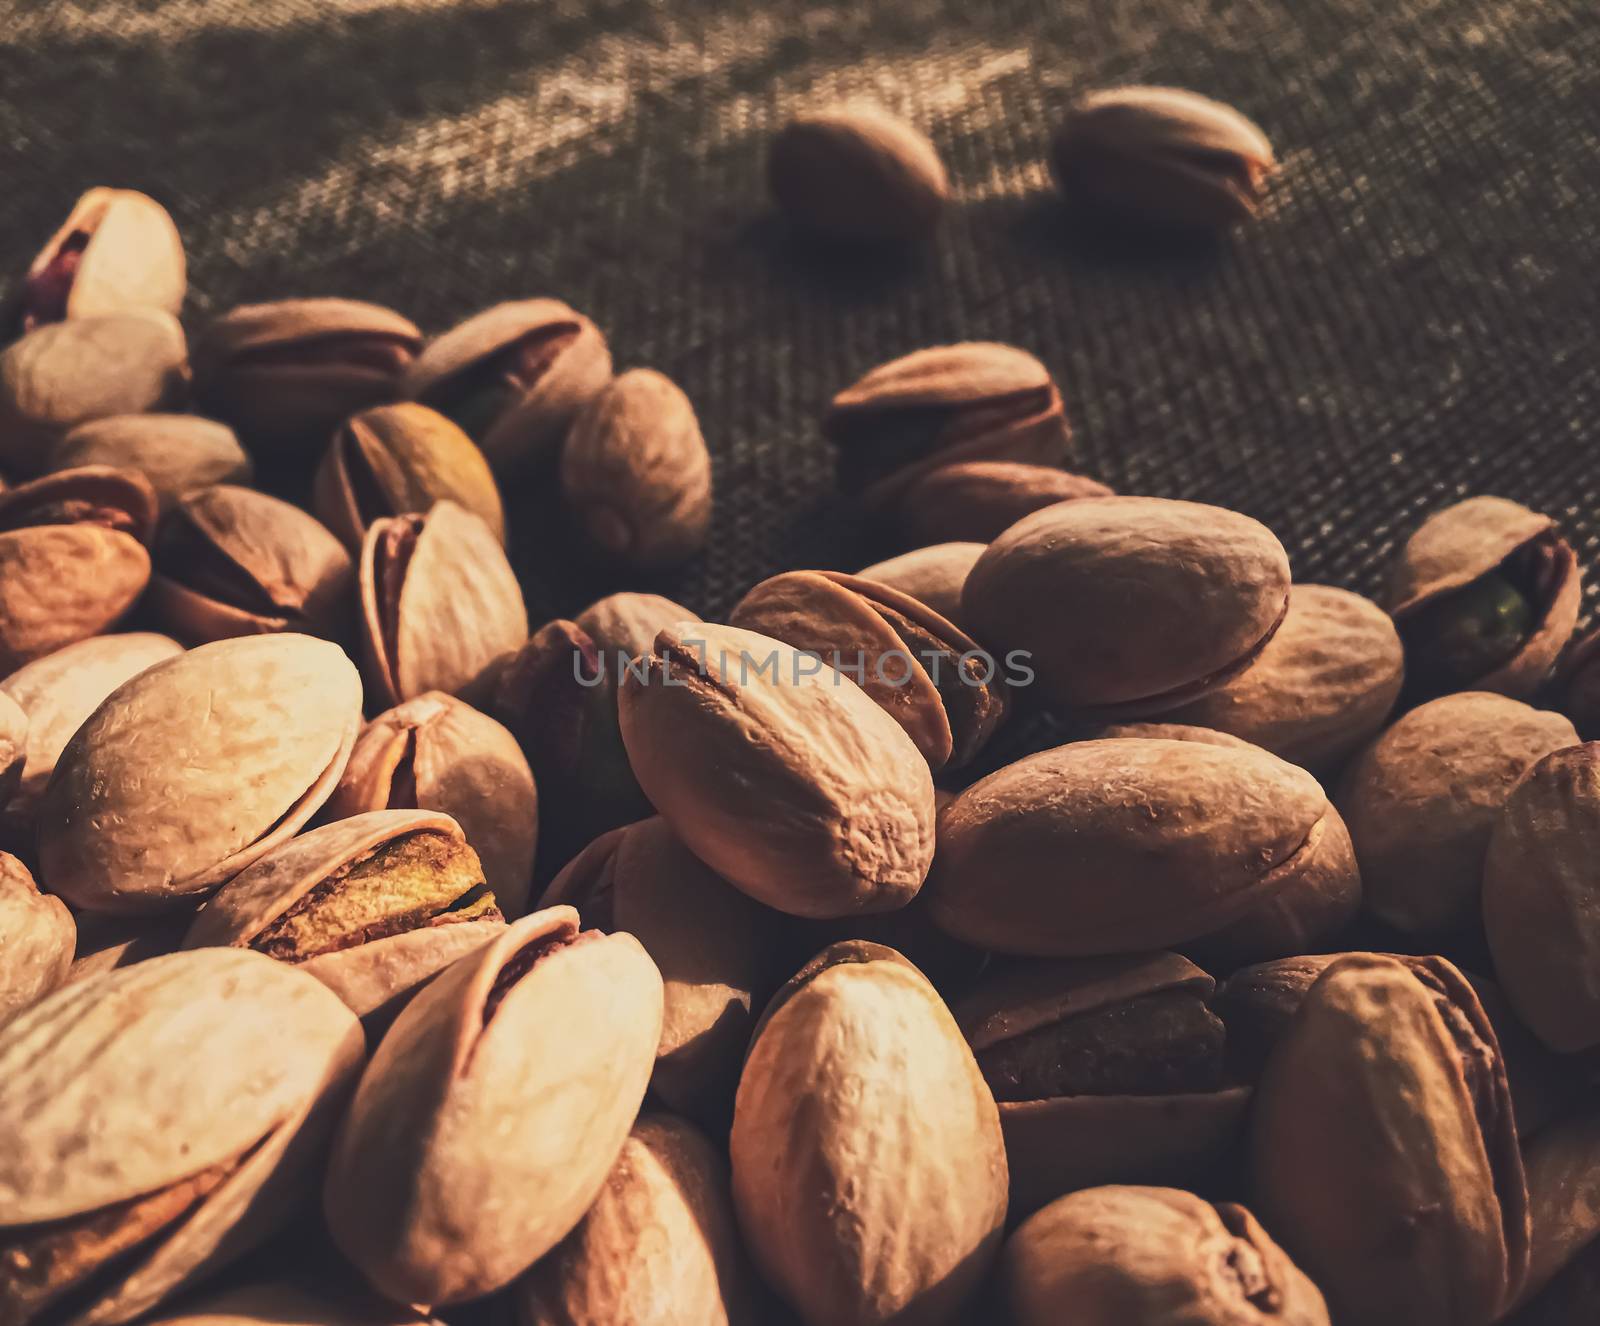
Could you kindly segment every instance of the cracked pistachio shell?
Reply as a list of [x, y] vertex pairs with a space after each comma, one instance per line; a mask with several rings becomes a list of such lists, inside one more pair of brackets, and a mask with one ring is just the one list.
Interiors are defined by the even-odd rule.
[[12, 1326], [113, 1326], [136, 1318], [185, 1284], [256, 1244], [287, 1217], [306, 1187], [320, 1148], [364, 1056], [358, 1021], [335, 997], [312, 979], [257, 954], [216, 949], [161, 957], [58, 990], [0, 1028], [0, 1127], [11, 1143], [0, 1153], [0, 1305]]
[[1162, 739], [1107, 739], [1073, 743], [1023, 759], [981, 780], [961, 793], [939, 816], [939, 850], [928, 886], [935, 921], [958, 939], [997, 951], [1031, 956], [1088, 956], [1153, 950], [1209, 936], [1303, 881], [1333, 847], [1327, 798], [1311, 775], [1260, 750]]
[[1508, 998], [1525, 1024], [1548, 1046], [1562, 1053], [1575, 1053], [1600, 1044], [1600, 881], [1596, 881], [1593, 862], [1600, 847], [1600, 743], [1588, 743], [1554, 751], [1536, 762], [1510, 794], [1492, 825], [1483, 869], [1483, 921], [1496, 973]]
[[737, 1326], [750, 1319], [748, 1273], [732, 1210], [727, 1161], [694, 1126], [669, 1114], [648, 1112], [637, 1120], [594, 1204], [573, 1231], [512, 1289], [520, 1326], [662, 1326], [663, 1322], [699, 1326]]
[[60, 899], [41, 894], [25, 865], [13, 856], [0, 852], [0, 993], [0, 1024], [65, 981], [74, 956], [76, 929], [72, 915]]
[[1109, 487], [1090, 478], [1050, 466], [1004, 461], [976, 461], [939, 466], [921, 475], [902, 495], [897, 514], [903, 537], [914, 546], [951, 541], [990, 542], [1023, 517], [1057, 502], [1114, 495]]
[[8, 313], [14, 331], [25, 332], [51, 322], [143, 309], [179, 314], [186, 290], [186, 263], [181, 238], [168, 211], [148, 195], [132, 190], [95, 187], [82, 194], [64, 221], [31, 262]]
[[502, 546], [482, 518], [445, 499], [425, 513], [382, 518], [369, 526], [359, 563], [364, 677], [375, 701], [390, 707], [434, 689], [453, 694], [484, 681], [493, 664], [520, 647], [529, 634], [523, 594]]
[[1061, 709], [1136, 716], [1171, 710], [1227, 683], [1252, 663], [1277, 631], [1287, 609], [1290, 581], [1287, 554], [1269, 529], [1244, 515], [1205, 504], [1148, 497], [1105, 497], [1059, 503], [1024, 518], [991, 543], [972, 569], [963, 588], [962, 621], [996, 655], [1024, 650], [1045, 702]]
[[156, 413], [113, 416], [91, 421], [72, 430], [52, 454], [50, 469], [59, 470], [89, 465], [109, 466], [142, 474], [154, 489], [160, 509], [165, 514], [183, 494], [215, 484], [250, 484], [254, 466], [229, 426], [216, 421], [190, 415]]
[[874, 107], [841, 106], [803, 113], [790, 120], [772, 140], [767, 163], [768, 182], [774, 200], [788, 219], [802, 228], [833, 240], [876, 242], [917, 240], [931, 230], [941, 215], [950, 191], [944, 164], [928, 138], [906, 121]]
[[215, 642], [153, 665], [111, 693], [65, 746], [40, 807], [38, 849], [41, 878], [48, 889], [87, 911], [145, 912], [172, 908], [206, 894], [298, 831], [325, 801], [344, 769], [360, 723], [361, 688], [355, 669], [338, 646], [309, 637], [287, 634]]
[[1321, 1293], [1244, 1207], [1231, 1203], [1212, 1204], [1191, 1193], [1165, 1188], [1107, 1185], [1065, 1196], [1027, 1220], [1008, 1240], [1001, 1261], [1002, 1283], [1014, 1326], [1052, 1326], [1069, 1321], [1076, 1326], [1328, 1326], [1329, 1314]]
[[1549, 1127], [1523, 1149], [1529, 1200], [1531, 1235], [1529, 1270], [1518, 1301], [1523, 1304], [1536, 1296], [1588, 1246], [1600, 1239], [1600, 1119], [1591, 1115], [1561, 1121]]
[[855, 574], [898, 590], [921, 602], [950, 622], [962, 625], [961, 597], [966, 578], [986, 547], [984, 543], [952, 542], [923, 547], [863, 568]]
[[769, 637], [728, 627], [699, 624], [670, 627], [659, 633], [644, 676], [628, 672], [619, 695], [622, 733], [633, 769], [645, 794], [687, 847], [721, 876], [759, 901], [793, 916], [826, 917], [896, 909], [917, 894], [933, 857], [934, 791], [928, 766], [902, 728], [851, 680]]
[[1170, 721], [1216, 728], [1245, 739], [1305, 768], [1320, 770], [1336, 766], [1378, 733], [1394, 706], [1404, 678], [1403, 650], [1389, 615], [1361, 595], [1330, 586], [1296, 585], [1291, 589], [1288, 610], [1281, 626], [1251, 665], [1224, 686], [1196, 702], [1165, 714]]
[[182, 646], [167, 636], [151, 633], [128, 633], [93, 637], [70, 644], [16, 670], [0, 682], [0, 690], [27, 715], [25, 757], [17, 790], [0, 811], [0, 830], [8, 842], [32, 844], [33, 825], [44, 790], [69, 739], [112, 691], [151, 665], [184, 652]]
[[39, 327], [0, 352], [0, 460], [10, 472], [37, 473], [49, 467], [54, 448], [67, 433], [83, 423], [100, 418], [158, 410], [182, 402], [188, 387], [187, 347], [182, 328], [172, 315], [146, 309], [83, 318]]
[[186, 494], [166, 516], [155, 544], [155, 566], [148, 603], [157, 620], [183, 641], [199, 643], [238, 636], [292, 631], [334, 638], [347, 629], [355, 571], [350, 557], [334, 536], [312, 516], [281, 499], [244, 487], [217, 485]]
[[612, 361], [604, 336], [591, 320], [553, 298], [500, 303], [471, 317], [429, 343], [407, 374], [405, 396], [437, 409], [458, 422], [480, 446], [496, 473], [540, 470], [553, 460], [576, 414], [612, 380]]
[[1480, 919], [1484, 859], [1494, 823], [1513, 788], [1535, 762], [1554, 750], [1577, 744], [1577, 733], [1566, 718], [1494, 693], [1465, 692], [1436, 699], [1405, 714], [1344, 769], [1337, 796], [1361, 866], [1366, 909], [1385, 923], [1407, 933], [1437, 935], [1476, 927]]
[[540, 905], [568, 904], [578, 909], [585, 925], [632, 934], [661, 969], [664, 991], [663, 1024], [651, 1089], [669, 1107], [713, 1127], [726, 1127], [743, 1056], [760, 1005], [778, 982], [778, 928], [775, 915], [727, 883], [691, 854], [658, 816], [603, 835], [570, 862], [545, 892]]
[[627, 1137], [645, 1092], [661, 1028], [661, 978], [632, 936], [580, 932], [574, 910], [557, 906], [514, 922], [495, 940], [447, 969], [408, 1004], [380, 1043], [361, 1081], [334, 1147], [324, 1191], [324, 1212], [335, 1243], [378, 1290], [397, 1301], [446, 1304], [477, 1297], [506, 1285], [569, 1233], [598, 1195]]
[[[452, 846], [465, 843], [460, 826], [447, 815], [403, 809], [374, 811], [311, 830], [275, 848], [222, 887], [196, 915], [182, 943], [185, 948], [224, 946], [255, 949], [296, 965], [319, 980], [363, 1018], [378, 1011], [393, 1012], [433, 975], [503, 932], [505, 923], [490, 897], [488, 909], [476, 907], [457, 918], [451, 905], [473, 897], [484, 881], [470, 847], [459, 853]], [[408, 862], [375, 881], [364, 881], [373, 905], [362, 909], [349, 901], [350, 885], [341, 883], [347, 868], [419, 834], [447, 840], [453, 849], [424, 857], [431, 876], [417, 881], [418, 864]], [[292, 918], [314, 894], [324, 898], [345, 930], [367, 918], [361, 933], [340, 935], [330, 947], [307, 953], [302, 946], [311, 929], [274, 935], [276, 924]]]
[[1441, 958], [1402, 960], [1355, 953], [1330, 964], [1311, 988], [1263, 1070], [1252, 1113], [1249, 1168], [1252, 1206], [1323, 1289], [1338, 1320], [1373, 1326], [1486, 1326], [1510, 1307], [1526, 1274], [1529, 1254], [1527, 1195], [1506, 1078], [1497, 1042], [1475, 995], [1457, 970]]
[[359, 550], [370, 522], [381, 517], [427, 511], [437, 500], [448, 499], [480, 516], [503, 543], [506, 537], [501, 495], [482, 452], [454, 422], [430, 408], [410, 401], [370, 408], [352, 417], [335, 433], [316, 474], [313, 499], [314, 513], [352, 550]]
[[655, 370], [635, 369], [618, 375], [578, 413], [562, 451], [560, 476], [563, 502], [591, 543], [607, 556], [639, 570], [663, 570], [679, 565], [704, 547], [711, 517], [712, 485], [711, 461], [691, 401], [675, 383]]
[[539, 803], [533, 775], [513, 735], [501, 724], [463, 702], [438, 691], [431, 690], [378, 716], [361, 731], [341, 780], [322, 811], [322, 819], [330, 821], [386, 808], [415, 808], [440, 812], [458, 822], [483, 864], [484, 875], [506, 916], [520, 916], [527, 908], [539, 822]]
[[57, 649], [108, 630], [133, 607], [151, 576], [147, 547], [157, 506], [149, 484], [137, 473], [96, 466], [51, 474], [0, 494], [0, 671], [10, 672]]
[[1402, 546], [1391, 569], [1384, 599], [1410, 655], [1418, 648], [1417, 632], [1429, 630], [1428, 616], [1450, 597], [1496, 573], [1526, 600], [1533, 618], [1515, 652], [1473, 676], [1430, 677], [1413, 655], [1407, 685], [1421, 698], [1466, 689], [1503, 693], [1524, 700], [1532, 698], [1549, 675], [1576, 625], [1582, 598], [1581, 578], [1573, 548], [1561, 537], [1551, 518], [1502, 498], [1479, 495], [1430, 515]]
[[217, 1290], [149, 1318], [144, 1326], [441, 1326], [436, 1321], [409, 1308], [385, 1302], [376, 1296], [326, 1292], [322, 1287], [315, 1291], [292, 1282], [265, 1282]]
[[998, 1249], [1007, 1205], [1007, 1165], [996, 1106], [955, 1021], [923, 975], [895, 951], [870, 943], [849, 942], [831, 946], [800, 971], [775, 997], [758, 1026], [740, 1079], [730, 1142], [735, 1205], [747, 1244], [767, 1280], [810, 1326], [885, 1326], [892, 1322], [932, 1326], [958, 1320]]
[[825, 571], [792, 571], [773, 576], [752, 588], [731, 611], [728, 624], [779, 639], [839, 669], [900, 724], [934, 770], [967, 763], [985, 743], [1006, 715], [1004, 686], [994, 683], [998, 669], [960, 629], [915, 599], [870, 578]]

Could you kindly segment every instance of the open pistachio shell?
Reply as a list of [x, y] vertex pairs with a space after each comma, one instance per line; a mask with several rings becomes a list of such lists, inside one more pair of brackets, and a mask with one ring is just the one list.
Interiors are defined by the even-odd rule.
[[[48, 889], [84, 909], [130, 912], [170, 909], [208, 893], [303, 827], [330, 794], [344, 768], [360, 722], [360, 684], [355, 669], [337, 646], [301, 635], [285, 634], [215, 642], [154, 665], [111, 693], [65, 746], [40, 808], [38, 852], [41, 877]], [[252, 776], [240, 779], [240, 766], [248, 765]]]
[[99, 464], [140, 473], [151, 483], [163, 514], [185, 493], [216, 484], [248, 484], [253, 476], [253, 465], [231, 428], [219, 422], [191, 415], [154, 413], [110, 416], [81, 425], [68, 433], [51, 457], [52, 471]]
[[0, 1028], [0, 1124], [10, 1142], [0, 1156], [0, 1309], [12, 1326], [113, 1326], [133, 1319], [271, 1232], [303, 1194], [322, 1142], [359, 1068], [364, 1044], [356, 1017], [317, 982], [259, 955], [220, 949], [166, 956], [62, 988]]
[[558, 906], [514, 922], [499, 938], [447, 969], [408, 1004], [383, 1039], [368, 1066], [336, 1142], [324, 1189], [324, 1211], [335, 1243], [378, 1289], [396, 1301], [447, 1304], [482, 1296], [510, 1282], [570, 1232], [598, 1194], [628, 1135], [645, 1091], [661, 1030], [661, 981], [655, 967], [631, 936], [579, 932], [576, 912]]
[[0, 851], [0, 953], [5, 954], [0, 966], [0, 1024], [66, 981], [74, 955], [76, 929], [72, 915], [60, 899], [41, 894], [27, 868], [15, 857]]
[[891, 587], [921, 602], [950, 622], [961, 624], [961, 594], [967, 576], [987, 545], [980, 543], [954, 542], [929, 545], [862, 568], [856, 575]]

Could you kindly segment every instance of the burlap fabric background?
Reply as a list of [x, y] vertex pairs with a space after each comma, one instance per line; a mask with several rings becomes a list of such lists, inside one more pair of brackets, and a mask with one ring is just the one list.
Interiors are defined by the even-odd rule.
[[[688, 389], [716, 457], [719, 513], [709, 555], [663, 587], [710, 614], [780, 564], [845, 562], [839, 519], [826, 513], [832, 465], [814, 422], [829, 394], [875, 362], [925, 344], [964, 338], [1011, 340], [1038, 353], [1058, 376], [1076, 427], [1081, 468], [1126, 491], [1188, 496], [1235, 506], [1270, 523], [1293, 552], [1297, 577], [1372, 589], [1391, 543], [1426, 511], [1473, 491], [1502, 493], [1558, 515], [1592, 564], [1600, 536], [1600, 279], [1600, 26], [1592, 0], [880, 0], [752, 5], [720, 0], [291, 0], [8, 1], [0, 31], [0, 256], [22, 265], [84, 185], [107, 182], [146, 189], [170, 205], [190, 246], [192, 322], [240, 300], [317, 292], [391, 302], [432, 331], [498, 298], [553, 293], [599, 320], [621, 365], [656, 365]], [[1126, 81], [1178, 82], [1235, 103], [1264, 125], [1284, 160], [1265, 217], [1223, 252], [1151, 259], [1067, 236], [1041, 160], [1050, 127], [1075, 90]], [[847, 262], [796, 243], [768, 213], [761, 170], [768, 133], [796, 106], [848, 95], [880, 100], [928, 129], [949, 163], [960, 194], [935, 245], [901, 263]]]

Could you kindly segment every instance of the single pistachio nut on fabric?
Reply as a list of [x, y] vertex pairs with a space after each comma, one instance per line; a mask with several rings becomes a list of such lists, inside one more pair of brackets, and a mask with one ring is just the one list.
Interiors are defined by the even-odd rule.
[[727, 1161], [718, 1148], [688, 1122], [662, 1112], [646, 1111], [636, 1121], [595, 1203], [567, 1237], [510, 1290], [521, 1326], [647, 1326], [671, 1320], [705, 1326], [734, 1326], [754, 1321], [752, 1285], [732, 1211]]
[[1513, 789], [1534, 764], [1549, 753], [1578, 743], [1577, 733], [1567, 718], [1497, 694], [1467, 691], [1433, 700], [1402, 716], [1347, 765], [1335, 794], [1360, 862], [1365, 908], [1382, 922], [1406, 934], [1445, 938], [1476, 932], [1480, 922], [1484, 859], [1495, 822]]
[[1548, 517], [1506, 499], [1480, 495], [1430, 515], [1402, 546], [1392, 567], [1384, 599], [1406, 648], [1407, 698], [1413, 703], [1460, 690], [1494, 691], [1525, 700], [1533, 697], [1550, 675], [1576, 624], [1583, 594], [1575, 552]]
[[0, 1130], [9, 1142], [0, 1152], [0, 1317], [11, 1326], [116, 1326], [140, 1317], [180, 1289], [246, 1252], [287, 1221], [310, 1188], [317, 1157], [358, 1073], [365, 1046], [356, 1017], [315, 980], [258, 954], [216, 949], [159, 957], [57, 990], [0, 1027]]
[[110, 693], [66, 744], [43, 798], [38, 817], [38, 861], [41, 884], [79, 909], [134, 913], [167, 910], [198, 901], [304, 826], [329, 796], [344, 769], [360, 725], [361, 687], [355, 667], [337, 645], [303, 635], [284, 634], [221, 640], [155, 664]]
[[91, 421], [70, 431], [51, 455], [51, 471], [97, 465], [136, 471], [148, 480], [156, 494], [161, 511], [165, 514], [186, 493], [215, 484], [250, 484], [254, 465], [227, 424], [191, 415], [155, 413], [113, 416]]
[[1013, 961], [992, 967], [952, 1009], [997, 1103], [1011, 1177], [1010, 1217], [1014, 1220], [1071, 1191], [1108, 1182], [1200, 1183], [1222, 1171], [1242, 1136], [1250, 1089], [1225, 1079], [1225, 1026], [1209, 1006], [1216, 982], [1193, 964], [1172, 952], [1127, 957]]
[[1070, 204], [1084, 206], [1110, 220], [1163, 230], [1221, 231], [1254, 217], [1276, 161], [1271, 144], [1259, 128], [1234, 108], [1196, 93], [1176, 88], [1133, 86], [1089, 93], [1074, 103], [1051, 142], [1051, 162], [1058, 185]]
[[781, 213], [800, 228], [834, 240], [876, 242], [919, 240], [938, 222], [950, 194], [948, 175], [936, 149], [926, 136], [907, 122], [878, 108], [842, 106], [798, 114], [773, 138], [767, 161], [768, 184]]
[[560, 476], [562, 498], [568, 512], [587, 539], [603, 556], [638, 570], [664, 570], [681, 564], [703, 548], [709, 531], [712, 496], [712, 462], [691, 402], [676, 384], [655, 370], [633, 369], [618, 375], [577, 413], [561, 453]]
[[482, 1296], [508, 1284], [570, 1233], [598, 1196], [629, 1134], [647, 1086], [661, 1029], [661, 977], [634, 938], [581, 930], [574, 910], [556, 906], [513, 923], [496, 939], [450, 967], [412, 999], [383, 1038], [366, 1069], [335, 1143], [324, 1186], [324, 1212], [333, 1241], [379, 1291], [400, 1303], [451, 1304]]
[[862, 578], [876, 581], [906, 594], [923, 603], [948, 621], [962, 625], [961, 594], [967, 576], [987, 545], [970, 541], [929, 545], [862, 568], [856, 574]]
[[683, 624], [662, 630], [642, 671], [625, 673], [620, 695], [621, 730], [632, 767], [645, 794], [690, 850], [724, 878], [765, 904], [794, 916], [823, 917], [896, 909], [914, 897], [926, 876], [933, 856], [934, 790], [928, 764], [899, 724], [851, 680], [814, 657], [755, 632], [705, 624]]
[[179, 314], [186, 290], [186, 262], [181, 238], [169, 213], [155, 199], [134, 190], [94, 187], [79, 198], [63, 222], [30, 263], [18, 287], [0, 317], [5, 340], [63, 320], [143, 309]]
[[40, 893], [31, 873], [19, 859], [0, 851], [0, 949], [5, 953], [0, 968], [0, 1024], [65, 982], [75, 953], [76, 927], [72, 915], [61, 899]]
[[351, 1294], [341, 1286], [312, 1288], [292, 1279], [278, 1281], [262, 1281], [213, 1290], [149, 1317], [144, 1326], [442, 1326], [439, 1322], [413, 1309], [388, 1302], [374, 1294]]
[[169, 313], [140, 308], [44, 325], [0, 351], [0, 462], [9, 474], [40, 474], [52, 468], [55, 449], [74, 428], [96, 419], [181, 407], [187, 395], [189, 379], [187, 346], [181, 324]]
[[362, 301], [337, 298], [292, 298], [235, 307], [213, 321], [195, 348], [195, 399], [204, 411], [232, 425], [263, 462], [303, 461], [318, 455], [335, 427], [354, 412], [400, 398], [403, 377], [423, 343], [417, 326], [392, 309]]
[[1117, 1185], [1091, 1188], [1061, 1198], [1023, 1223], [1008, 1239], [1001, 1260], [1001, 1287], [1015, 1326], [1054, 1326], [1067, 1320], [1079, 1326], [1329, 1326], [1329, 1313], [1322, 1294], [1245, 1208], [1234, 1203], [1211, 1203], [1192, 1193], [1168, 1188]]
[[604, 336], [591, 320], [555, 299], [534, 299], [500, 303], [473, 316], [430, 342], [406, 376], [406, 397], [437, 409], [458, 424], [481, 448], [497, 474], [514, 475], [545, 471], [553, 464], [575, 415], [612, 380], [612, 361]]
[[822, 422], [822, 432], [838, 453], [839, 488], [874, 507], [890, 507], [928, 471], [960, 461], [999, 460], [1055, 465], [1066, 459], [1071, 433], [1060, 394], [1047, 368], [1032, 353], [1000, 343], [969, 342], [925, 348], [880, 365], [835, 396]]
[[448, 499], [481, 517], [503, 544], [506, 538], [501, 495], [482, 452], [458, 426], [436, 411], [411, 401], [369, 408], [351, 417], [335, 433], [316, 474], [313, 501], [315, 515], [351, 549], [358, 552], [369, 526], [380, 518], [428, 511], [436, 501]]
[[995, 1102], [955, 1021], [925, 977], [895, 951], [865, 942], [833, 945], [813, 959], [773, 998], [755, 1032], [740, 1080], [730, 1141], [734, 1199], [745, 1241], [762, 1272], [808, 1326], [877, 1326], [914, 1321], [929, 1326], [960, 1322], [999, 1248], [1007, 1206], [1009, 1174]]
[[941, 465], [922, 474], [902, 494], [895, 514], [903, 540], [912, 547], [947, 542], [990, 542], [1023, 517], [1057, 502], [1114, 495], [1112, 489], [1096, 480], [1051, 466], [999, 460], [981, 460]]
[[1372, 954], [1351, 954], [1333, 963], [1318, 978], [1268, 1060], [1256, 1088], [1249, 1137], [1249, 1204], [1326, 1294], [1335, 1319], [1371, 1326], [1488, 1326], [1509, 1309], [1527, 1273], [1530, 1240], [1527, 1193], [1503, 1061], [1495, 1036], [1469, 983], [1443, 958], [1403, 960]]
[[1271, 640], [1287, 613], [1290, 584], [1288, 556], [1273, 533], [1250, 517], [1218, 507], [1161, 498], [1105, 496], [1057, 504], [1024, 517], [990, 544], [973, 567], [963, 587], [962, 622], [975, 637], [997, 654], [1023, 651], [1045, 706], [1111, 717], [1134, 717], [1165, 712], [1220, 688], [1252, 664]]
[[349, 635], [355, 571], [349, 554], [321, 523], [296, 506], [265, 493], [232, 485], [216, 485], [184, 494], [164, 518], [156, 538], [148, 606], [156, 622], [179, 639], [195, 644], [243, 635], [296, 632], [334, 638]]
[[523, 594], [499, 540], [483, 519], [449, 500], [441, 500], [426, 512], [380, 518], [368, 527], [359, 562], [361, 659], [369, 691], [375, 702], [389, 707], [433, 689], [455, 694], [484, 681], [492, 664], [520, 646], [529, 635]]
[[539, 825], [539, 801], [533, 775], [513, 735], [504, 726], [459, 699], [433, 690], [378, 715], [360, 732], [342, 778], [320, 813], [323, 820], [332, 821], [383, 809], [416, 809], [440, 812], [456, 820], [481, 862], [484, 875], [502, 912], [513, 918], [527, 911]]
[[141, 474], [104, 467], [86, 467], [45, 476], [0, 494], [0, 673], [9, 673], [60, 648], [108, 630], [128, 613], [145, 589], [151, 575], [149, 545], [157, 516], [156, 496]]
[[316, 828], [276, 847], [218, 890], [198, 912], [184, 939], [184, 948], [243, 947], [300, 967], [334, 991], [359, 1016], [394, 1010], [436, 973], [502, 933], [506, 923], [475, 854], [455, 820], [441, 813], [412, 810], [377, 810]]

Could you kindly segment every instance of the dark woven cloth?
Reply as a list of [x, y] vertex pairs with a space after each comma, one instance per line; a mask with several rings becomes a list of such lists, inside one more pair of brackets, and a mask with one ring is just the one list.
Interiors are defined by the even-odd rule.
[[[191, 324], [240, 300], [329, 292], [389, 302], [433, 330], [502, 297], [555, 294], [592, 315], [608, 332], [619, 366], [653, 365], [680, 381], [696, 404], [716, 459], [718, 513], [709, 554], [662, 587], [709, 614], [777, 566], [845, 561], [839, 517], [828, 513], [832, 461], [815, 422], [830, 394], [875, 362], [926, 344], [967, 338], [1011, 341], [1038, 353], [1058, 376], [1076, 428], [1080, 467], [1123, 490], [1219, 501], [1266, 520], [1293, 552], [1296, 577], [1371, 590], [1394, 541], [1428, 511], [1470, 492], [1497, 492], [1557, 515], [1590, 563], [1600, 536], [1600, 280], [1600, 30], [1592, 0], [891, 0], [750, 5], [718, 0], [302, 0], [271, 4], [240, 0], [11, 0], [0, 36], [0, 257], [22, 266], [85, 185], [137, 186], [169, 204], [186, 238], [192, 263]], [[1061, 108], [1085, 87], [1128, 82], [1179, 83], [1238, 105], [1269, 132], [1283, 163], [1263, 219], [1219, 251], [1151, 257], [1069, 234], [1042, 155]], [[762, 169], [769, 133], [797, 106], [849, 97], [879, 101], [927, 128], [949, 163], [960, 196], [934, 244], [901, 262], [847, 261], [797, 243], [769, 214]]]

